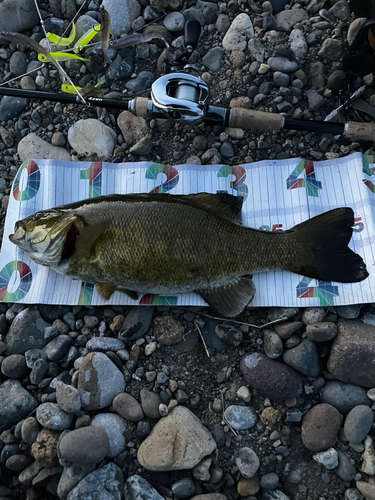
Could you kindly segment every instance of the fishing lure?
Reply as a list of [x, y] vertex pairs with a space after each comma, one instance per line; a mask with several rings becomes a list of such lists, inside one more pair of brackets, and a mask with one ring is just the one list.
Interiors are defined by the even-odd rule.
[[75, 53], [77, 53], [84, 47], [91, 42], [91, 41], [100, 31], [101, 27], [100, 23], [94, 27], [90, 29], [85, 33], [75, 42], [74, 47], [73, 49]]
[[[61, 52], [51, 52], [50, 55], [51, 56], [56, 60], [60, 62], [63, 62], [69, 60], [76, 60], [87, 61], [89, 60], [73, 54]], [[42, 62], [48, 62], [47, 56], [43, 54], [39, 54], [38, 56], [38, 60]]]
[[121, 49], [129, 46], [134, 45], [141, 43], [148, 43], [155, 39], [162, 40], [167, 48], [169, 48], [169, 44], [162, 35], [155, 33], [142, 34], [136, 33], [122, 38], [116, 41], [111, 40], [109, 43], [110, 47], [114, 49]]
[[100, 7], [101, 21], [101, 28], [100, 32], [101, 42], [101, 47], [105, 58], [107, 61], [107, 51], [108, 51], [110, 35], [111, 31], [111, 19], [110, 15], [107, 11], [103, 6]]
[[72, 43], [74, 42], [76, 35], [76, 30], [74, 22], [72, 24], [72, 31], [69, 37], [68, 38], [64, 38], [58, 35], [51, 33], [47, 33], [47, 37], [50, 41], [56, 45], [61, 46], [68, 46]]

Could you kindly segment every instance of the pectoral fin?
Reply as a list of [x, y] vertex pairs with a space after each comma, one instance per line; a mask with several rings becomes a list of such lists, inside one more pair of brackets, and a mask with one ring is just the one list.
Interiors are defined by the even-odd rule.
[[119, 287], [115, 285], [106, 283], [97, 283], [96, 286], [99, 293], [105, 300], [109, 300], [113, 293], [117, 290], [126, 294], [133, 300], [138, 300], [138, 294], [134, 291]]
[[234, 317], [240, 314], [254, 297], [256, 290], [254, 283], [249, 277], [244, 277], [233, 283], [217, 288], [197, 291], [206, 302], [221, 315], [227, 317]]

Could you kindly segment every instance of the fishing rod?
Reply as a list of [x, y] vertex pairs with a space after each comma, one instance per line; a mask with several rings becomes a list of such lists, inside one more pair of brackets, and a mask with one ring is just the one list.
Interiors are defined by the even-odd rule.
[[[240, 108], [226, 108], [209, 105], [209, 89], [206, 83], [199, 75], [197, 68], [187, 62], [198, 43], [201, 27], [199, 21], [191, 20], [185, 24], [185, 51], [174, 61], [166, 61], [165, 64], [169, 72], [156, 80], [151, 86], [151, 98], [140, 97], [124, 100], [118, 100], [95, 97], [84, 97], [87, 103], [98, 107], [127, 110], [138, 117], [168, 119], [178, 122], [193, 123], [203, 122], [209, 125], [220, 125], [232, 128], [240, 128], [246, 130], [266, 130], [279, 131], [283, 129], [340, 135], [352, 140], [361, 140], [375, 142], [375, 123], [354, 122], [340, 123], [334, 123], [327, 121], [303, 120], [285, 117], [280, 114], [264, 112]], [[36, 91], [0, 87], [0, 95], [4, 95], [74, 104], [83, 104], [79, 97], [71, 94]]]

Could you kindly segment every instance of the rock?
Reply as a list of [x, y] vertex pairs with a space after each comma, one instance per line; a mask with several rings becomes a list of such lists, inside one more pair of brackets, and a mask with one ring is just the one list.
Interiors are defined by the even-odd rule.
[[111, 31], [114, 36], [118, 37], [122, 34], [127, 33], [130, 31], [132, 24], [135, 19], [140, 16], [141, 12], [141, 7], [137, 0], [104, 0], [102, 4], [110, 15], [111, 19]]
[[171, 488], [172, 492], [176, 497], [181, 498], [188, 498], [195, 494], [195, 485], [193, 481], [190, 477], [184, 477], [173, 483]]
[[35, 459], [38, 464], [42, 467], [54, 467], [58, 464], [58, 460], [57, 447], [60, 435], [60, 433], [55, 431], [44, 428], [38, 433], [37, 440], [32, 444], [31, 449], [31, 454]]
[[236, 393], [238, 397], [247, 403], [251, 401], [251, 393], [248, 387], [244, 386], [241, 386], [237, 391], [237, 393]]
[[291, 321], [293, 322], [288, 322], [277, 324], [274, 325], [274, 329], [279, 336], [283, 339], [288, 339], [304, 325], [301, 321]]
[[115, 397], [112, 404], [115, 411], [122, 417], [126, 420], [134, 422], [138, 422], [144, 418], [144, 414], [141, 405], [129, 394], [125, 393], [121, 393]]
[[69, 493], [67, 500], [92, 500], [99, 497], [106, 500], [121, 500], [123, 496], [124, 480], [122, 470], [112, 462], [97, 470], [92, 472], [79, 482], [77, 486]]
[[69, 349], [74, 343], [73, 339], [68, 335], [59, 335], [49, 342], [43, 349], [46, 355], [49, 362], [56, 361], [61, 361]]
[[272, 359], [277, 359], [282, 355], [283, 351], [283, 346], [281, 338], [274, 331], [267, 329], [263, 329], [264, 337], [264, 351], [267, 356]]
[[26, 364], [28, 368], [32, 369], [37, 361], [41, 359], [46, 361], [47, 360], [47, 356], [45, 352], [41, 349], [31, 349], [25, 352], [25, 358]]
[[21, 436], [24, 441], [31, 445], [32, 444], [37, 440], [38, 435], [40, 428], [38, 423], [35, 417], [27, 417], [23, 422], [21, 428]]
[[70, 155], [67, 150], [61, 147], [55, 146], [46, 141], [42, 139], [35, 133], [30, 133], [21, 140], [18, 145], [18, 154], [21, 162], [23, 162], [30, 158], [47, 159], [52, 159], [66, 161], [70, 161], [71, 159]]
[[72, 425], [73, 419], [73, 415], [65, 412], [59, 408], [57, 404], [48, 402], [42, 404], [37, 408], [36, 417], [39, 423], [44, 427], [51, 430], [56, 430], [61, 431], [67, 429]]
[[356, 406], [361, 405], [371, 406], [371, 401], [364, 388], [354, 385], [336, 381], [328, 381], [323, 387], [321, 394], [321, 400], [323, 403], [327, 403], [335, 407], [341, 414], [346, 415]]
[[339, 58], [342, 51], [342, 42], [339, 40], [331, 38], [327, 38], [323, 43], [321, 48], [318, 53], [318, 56], [322, 58], [326, 59], [329, 61], [336, 61], [338, 57]]
[[375, 387], [375, 366], [372, 362], [375, 355], [375, 327], [362, 322], [353, 320], [349, 321], [345, 320], [340, 320], [337, 325], [338, 329], [338, 333], [332, 345], [327, 364], [327, 368], [333, 376], [342, 381], [360, 385], [367, 388]]
[[90, 352], [102, 352], [104, 353], [108, 351], [116, 352], [120, 350], [125, 348], [124, 343], [120, 340], [115, 338], [107, 337], [92, 337], [87, 343], [85, 347]]
[[312, 307], [308, 308], [304, 308], [301, 319], [304, 324], [307, 325], [317, 323], [319, 323], [323, 321], [326, 315], [326, 310], [322, 307]]
[[261, 420], [264, 425], [272, 427], [273, 426], [282, 419], [282, 413], [278, 410], [270, 406], [265, 408], [262, 412], [260, 416]]
[[15, 2], [12, 0], [5, 0], [0, 3], [0, 31], [22, 32], [31, 29], [36, 26], [39, 22], [38, 14], [35, 8], [35, 3], [31, 0], [19, 0]]
[[338, 452], [333, 448], [329, 448], [329, 449], [318, 453], [313, 455], [313, 459], [324, 466], [327, 470], [331, 470], [337, 467], [338, 465]]
[[229, 28], [231, 23], [229, 18], [228, 15], [224, 14], [220, 14], [217, 19], [215, 26], [219, 33], [225, 33], [227, 32]]
[[277, 487], [279, 483], [279, 476], [275, 473], [270, 472], [262, 476], [262, 477], [260, 481], [260, 486], [265, 490], [275, 490]]
[[49, 326], [40, 316], [39, 311], [27, 308], [18, 313], [13, 321], [6, 336], [4, 341], [7, 347], [6, 355], [17, 354], [25, 354], [25, 352], [31, 349], [41, 349], [48, 343], [48, 339], [44, 339], [44, 328]]
[[319, 355], [316, 344], [308, 339], [304, 339], [300, 344], [293, 348], [285, 351], [283, 355], [283, 361], [288, 365], [306, 375], [310, 377], [317, 377], [321, 373], [321, 369]]
[[128, 90], [130, 90], [134, 93], [138, 94], [138, 93], [149, 89], [154, 81], [155, 78], [152, 72], [146, 71], [141, 71], [136, 77], [126, 83], [125, 86]]
[[80, 155], [90, 155], [95, 154], [100, 158], [105, 158], [111, 156], [117, 141], [117, 136], [114, 130], [97, 119], [90, 118], [88, 119], [81, 119], [74, 123], [68, 130], [68, 140], [71, 147]]
[[198, 464], [193, 468], [192, 472], [194, 477], [199, 480], [202, 481], [209, 481], [210, 479], [210, 468], [212, 464], [212, 457], [206, 457]]
[[244, 356], [241, 360], [240, 365], [240, 369], [247, 383], [253, 388], [257, 390], [263, 395], [272, 400], [282, 400], [297, 396], [301, 393], [302, 389], [301, 380], [298, 374], [284, 364], [270, 359], [265, 355], [258, 353], [252, 353]]
[[297, 9], [285, 10], [275, 15], [276, 23], [276, 27], [277, 29], [289, 32], [297, 24], [304, 20], [309, 18], [308, 14], [304, 9], [296, 8]]
[[362, 306], [361, 304], [352, 304], [354, 305], [340, 306], [336, 306], [335, 309], [336, 313], [341, 317], [347, 319], [355, 319], [359, 316]]
[[9, 69], [12, 74], [16, 77], [23, 75], [26, 72], [27, 68], [27, 57], [26, 53], [19, 51], [15, 51], [10, 58], [9, 65]]
[[238, 50], [245, 50], [248, 40], [254, 36], [254, 29], [250, 18], [247, 13], [242, 13], [236, 16], [228, 30], [225, 35], [222, 42], [223, 49], [227, 51]]
[[221, 341], [228, 345], [233, 345], [236, 347], [242, 342], [243, 336], [241, 330], [232, 325], [226, 324], [218, 324], [215, 328], [215, 332]]
[[119, 116], [117, 120], [118, 125], [121, 130], [123, 136], [125, 141], [128, 145], [132, 145], [142, 139], [145, 135], [149, 135], [149, 128], [145, 119], [136, 117], [131, 113], [127, 111], [123, 111]]
[[75, 413], [81, 410], [81, 401], [79, 392], [74, 386], [68, 385], [61, 381], [58, 381], [56, 385], [56, 393], [57, 403], [60, 409], [67, 413]]
[[308, 51], [308, 46], [306, 42], [305, 37], [303, 33], [300, 29], [293, 29], [289, 37], [291, 48], [296, 58], [300, 59], [304, 59]]
[[153, 332], [158, 342], [165, 345], [173, 345], [183, 340], [184, 330], [183, 325], [172, 316], [159, 316], [154, 320], [153, 327]]
[[256, 424], [258, 419], [254, 409], [251, 407], [232, 405], [225, 410], [224, 414], [224, 418], [227, 423], [236, 430], [243, 430], [248, 429], [252, 427]]
[[237, 492], [241, 497], [254, 498], [256, 498], [252, 496], [259, 492], [260, 488], [259, 477], [255, 476], [251, 478], [247, 478], [241, 477], [240, 478], [237, 485]]
[[[285, 321], [290, 319], [297, 314], [298, 314], [299, 310], [298, 308], [278, 307], [273, 307], [275, 308], [270, 308], [268, 314], [268, 321], [271, 322], [283, 319], [281, 320]], [[280, 323], [279, 325], [282, 325], [286, 323], [284, 323]]]
[[64, 468], [59, 481], [56, 493], [63, 500], [65, 500], [70, 491], [85, 477], [95, 469], [95, 464], [91, 463], [92, 464], [81, 466], [82, 465], [73, 464], [64, 467]]
[[[64, 434], [59, 443], [59, 452], [62, 459], [72, 463], [82, 465], [95, 464], [100, 462], [107, 456], [110, 451], [110, 443], [106, 431], [100, 427], [94, 426], [86, 426]], [[95, 442], [95, 446], [91, 445]]]
[[147, 137], [144, 137], [134, 145], [129, 150], [131, 154], [138, 155], [147, 155], [151, 152], [153, 145], [152, 140], [150, 136], [145, 136]]
[[124, 494], [127, 500], [163, 500], [163, 497], [144, 479], [140, 476], [134, 475], [129, 477], [125, 484]]
[[[289, 75], [279, 71], [275, 71], [273, 74], [273, 80], [275, 84], [279, 87], [286, 87], [289, 85], [290, 79]], [[277, 326], [282, 326], [283, 324], [279, 325], [274, 325]]]
[[144, 336], [150, 327], [154, 311], [154, 307], [146, 306], [139, 306], [135, 307], [132, 307], [128, 313], [118, 335], [120, 340], [126, 341], [130, 341]]
[[29, 461], [27, 457], [24, 455], [20, 454], [18, 455], [14, 455], [9, 458], [8, 459], [5, 464], [6, 468], [13, 471], [20, 471], [24, 469], [29, 465]]
[[142, 408], [144, 413], [147, 418], [156, 419], [160, 419], [159, 405], [163, 402], [159, 394], [154, 392], [149, 391], [145, 388], [142, 388], [140, 392], [141, 402]]
[[281, 490], [275, 489], [277, 490], [269, 491], [265, 491], [262, 498], [264, 500], [290, 500], [290, 497], [289, 497], [282, 492]]
[[337, 433], [341, 424], [341, 417], [339, 412], [331, 405], [323, 403], [315, 406], [306, 413], [302, 422], [302, 431], [301, 435], [303, 443], [310, 451], [316, 452], [325, 450], [335, 444], [337, 440]]
[[372, 425], [374, 416], [372, 409], [368, 406], [362, 405], [358, 405], [351, 410], [347, 416], [345, 421], [344, 428], [345, 435], [349, 442], [355, 444], [359, 444], [364, 440]]
[[341, 21], [348, 21], [348, 20], [350, 16], [350, 8], [348, 2], [345, 0], [340, 0], [334, 4], [329, 10], [328, 12], [333, 15]]
[[126, 428], [126, 424], [125, 420], [118, 415], [111, 413], [102, 413], [95, 416], [91, 421], [91, 425], [102, 428], [106, 433], [108, 437], [109, 441], [110, 448], [107, 454], [108, 457], [112, 458], [117, 456], [124, 451], [125, 447], [125, 439], [124, 435]]
[[371, 476], [375, 475], [375, 451], [373, 445], [373, 441], [371, 437], [367, 436], [364, 441], [365, 449], [364, 453], [361, 456], [363, 462], [361, 467], [361, 471], [366, 474]]
[[350, 24], [347, 34], [347, 40], [349, 47], [354, 42], [355, 38], [360, 30], [367, 21], [367, 18], [363, 17], [359, 17], [359, 18], [354, 19]]
[[179, 32], [183, 30], [185, 23], [185, 19], [182, 13], [180, 12], [171, 12], [165, 17], [163, 22], [164, 26], [169, 30], [167, 31], [175, 32]]
[[337, 93], [344, 90], [347, 86], [347, 78], [345, 72], [341, 70], [336, 70], [330, 74], [327, 80], [327, 87]]
[[345, 481], [351, 481], [355, 478], [356, 474], [356, 469], [347, 456], [347, 455], [340, 450], [337, 450], [338, 454], [338, 466], [334, 470], [338, 477]]
[[277, 56], [279, 57], [270, 57], [267, 61], [267, 63], [270, 67], [272, 71], [278, 71], [284, 73], [290, 73], [294, 72], [298, 69], [298, 65], [295, 61], [291, 61], [285, 57]]
[[215, 72], [219, 71], [221, 68], [222, 60], [224, 52], [224, 50], [220, 47], [214, 47], [208, 51], [202, 59], [202, 64], [208, 69]]
[[366, 500], [375, 500], [375, 485], [361, 481], [357, 481], [356, 484], [357, 489], [363, 494]]
[[250, 54], [255, 61], [257, 61], [261, 63], [263, 63], [265, 54], [265, 49], [263, 45], [259, 39], [257, 38], [251, 38], [249, 42], [248, 43], [248, 47]]
[[323, 106], [325, 102], [325, 98], [319, 94], [316, 90], [312, 89], [311, 89], [306, 92], [306, 94], [308, 101], [309, 108], [311, 111], [315, 111], [319, 109]]
[[158, 471], [165, 471], [191, 469], [200, 462], [202, 458], [212, 453], [216, 448], [216, 442], [208, 430], [203, 426], [198, 418], [189, 410], [182, 406], [177, 406], [165, 417], [158, 421], [151, 433], [141, 444], [138, 450], [137, 458], [141, 465], [149, 470]]
[[89, 353], [82, 361], [79, 367], [78, 378], [78, 385], [77, 387], [80, 392], [82, 405], [83, 409], [94, 410], [104, 408], [111, 404], [115, 396], [123, 392], [126, 385], [122, 374], [113, 362], [103, 353]]
[[14, 355], [7, 356], [1, 364], [1, 373], [9, 378], [21, 378], [25, 376], [30, 371], [26, 365], [25, 356], [20, 354], [12, 354]]
[[260, 462], [258, 457], [252, 448], [244, 447], [245, 448], [240, 448], [238, 452], [236, 457], [235, 462], [242, 476], [246, 478], [251, 478], [255, 475], [259, 468]]
[[315, 342], [326, 342], [332, 340], [337, 334], [337, 327], [335, 323], [329, 322], [320, 322], [322, 323], [309, 324], [306, 328], [306, 334], [309, 339]]
[[37, 401], [29, 394], [27, 390], [22, 387], [21, 383], [17, 380], [9, 379], [0, 385], [0, 401], [2, 402], [0, 406], [0, 432], [4, 429], [28, 416], [38, 405]]

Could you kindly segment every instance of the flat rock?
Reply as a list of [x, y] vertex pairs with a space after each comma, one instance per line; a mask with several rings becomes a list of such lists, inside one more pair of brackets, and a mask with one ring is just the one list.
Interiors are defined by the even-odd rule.
[[144, 479], [140, 476], [134, 475], [127, 479], [124, 490], [124, 495], [127, 500], [163, 500], [163, 497]]
[[104, 352], [111, 351], [116, 352], [120, 350], [125, 348], [124, 343], [118, 339], [114, 338], [106, 337], [92, 337], [87, 343], [85, 347], [90, 352]]
[[332, 340], [337, 334], [337, 327], [335, 323], [329, 322], [320, 322], [322, 323], [309, 324], [306, 328], [306, 334], [309, 339], [315, 342], [326, 342]]
[[333, 446], [337, 440], [337, 433], [341, 424], [341, 415], [333, 406], [323, 403], [315, 406], [306, 413], [302, 422], [302, 430], [301, 435], [303, 443], [310, 451], [316, 452], [325, 450]]
[[0, 31], [22, 32], [31, 29], [36, 26], [39, 22], [38, 14], [36, 10], [33, 0], [3, 0], [0, 4]]
[[31, 349], [41, 349], [48, 343], [48, 339], [44, 339], [44, 328], [50, 325], [40, 317], [39, 311], [27, 308], [17, 314], [17, 315], [13, 321], [6, 336], [4, 341], [7, 347], [6, 354], [25, 354], [25, 352]]
[[260, 464], [259, 458], [252, 448], [246, 447], [242, 447], [244, 448], [239, 449], [235, 461], [237, 466], [242, 476], [246, 478], [251, 478], [255, 475], [259, 468]]
[[242, 357], [240, 364], [240, 369], [247, 383], [253, 388], [257, 390], [262, 394], [272, 400], [281, 400], [291, 398], [299, 395], [302, 391], [302, 384], [299, 375], [294, 371], [283, 363], [269, 359], [266, 355], [258, 353], [252, 353]]
[[158, 421], [151, 433], [141, 444], [138, 450], [137, 458], [141, 465], [149, 470], [158, 471], [165, 471], [191, 469], [201, 461], [206, 456], [212, 453], [216, 448], [216, 443], [210, 432], [205, 428], [197, 417], [189, 410], [182, 406], [177, 406], [165, 417]]
[[60, 380], [56, 385], [56, 393], [57, 403], [60, 409], [68, 413], [75, 413], [81, 410], [81, 401], [79, 392], [76, 388], [71, 385], [66, 384]]
[[321, 400], [323, 403], [327, 403], [335, 407], [341, 414], [346, 415], [356, 406], [361, 405], [365, 405], [370, 407], [372, 403], [370, 398], [368, 397], [365, 389], [359, 386], [336, 381], [328, 381], [323, 387], [321, 393]]
[[91, 421], [91, 425], [102, 428], [106, 433], [108, 437], [110, 446], [109, 452], [107, 454], [108, 457], [113, 458], [123, 452], [125, 448], [125, 439], [124, 435], [126, 428], [126, 423], [124, 419], [120, 416], [112, 413], [102, 413], [95, 416]]
[[118, 335], [119, 339], [123, 341], [128, 341], [135, 340], [145, 335], [150, 327], [154, 311], [154, 307], [146, 306], [139, 306], [135, 307], [132, 307], [126, 316], [123, 324]]
[[99, 158], [103, 157], [104, 158], [111, 156], [117, 141], [117, 136], [115, 131], [97, 119], [90, 118], [76, 121], [69, 129], [67, 137], [70, 145], [78, 154], [85, 155], [96, 154]]
[[323, 43], [321, 48], [318, 53], [319, 57], [326, 59], [329, 61], [335, 61], [340, 57], [342, 50], [343, 46], [341, 41], [336, 39], [331, 38], [327, 38]]
[[202, 59], [202, 62], [205, 67], [210, 70], [216, 72], [220, 70], [224, 53], [224, 50], [220, 47], [214, 47], [207, 52]]
[[[106, 457], [110, 450], [110, 444], [107, 434], [103, 428], [95, 426], [90, 426], [77, 429], [65, 434], [61, 439], [59, 445], [59, 453], [62, 459], [68, 462], [81, 465], [94, 464], [98, 463]], [[96, 446], [92, 446], [94, 442]]]
[[61, 431], [67, 429], [72, 425], [73, 419], [73, 415], [65, 412], [59, 408], [57, 404], [48, 402], [47, 402], [40, 405], [37, 410], [36, 415], [38, 422], [44, 427], [51, 430]]
[[29, 394], [27, 390], [22, 387], [21, 383], [17, 380], [10, 379], [5, 381], [4, 383], [0, 385], [0, 399], [1, 403], [0, 408], [0, 431], [19, 421], [28, 416], [30, 412], [34, 410], [38, 405], [37, 401]]
[[280, 12], [275, 16], [276, 22], [276, 28], [280, 30], [287, 31], [287, 32], [291, 31], [295, 24], [299, 23], [304, 20], [309, 18], [308, 13], [303, 9], [293, 9], [289, 10], [285, 10]]
[[70, 161], [71, 159], [70, 155], [67, 150], [62, 147], [56, 146], [53, 145], [39, 137], [35, 132], [30, 133], [21, 140], [18, 145], [18, 154], [22, 162], [26, 160], [31, 158], [40, 159], [52, 159], [66, 161]]
[[254, 37], [254, 28], [251, 20], [247, 13], [241, 13], [234, 19], [231, 25], [225, 35], [222, 42], [223, 49], [227, 51], [238, 50], [243, 50], [245, 49], [250, 38]]
[[124, 480], [122, 470], [112, 462], [97, 470], [92, 472], [79, 482], [77, 486], [69, 493], [67, 500], [97, 500], [101, 499], [110, 500], [121, 500], [123, 496]]
[[345, 481], [351, 481], [355, 478], [356, 474], [356, 468], [351, 462], [347, 455], [340, 450], [337, 450], [338, 456], [338, 464], [334, 471], [338, 477]]
[[83, 360], [79, 367], [78, 382], [77, 388], [80, 392], [83, 409], [93, 410], [108, 407], [117, 395], [123, 392], [126, 386], [123, 375], [114, 363], [103, 353], [89, 353]]
[[372, 409], [368, 406], [362, 405], [358, 405], [351, 410], [347, 416], [345, 421], [344, 428], [345, 435], [350, 443], [359, 444], [364, 440], [372, 426], [373, 421], [374, 417]]
[[356, 320], [340, 320], [337, 325], [338, 329], [338, 333], [332, 345], [328, 360], [327, 367], [331, 374], [339, 380], [359, 385], [367, 388], [371, 388], [375, 387], [375, 365], [373, 362], [375, 355], [375, 327]]
[[245, 406], [231, 405], [225, 410], [224, 414], [224, 418], [227, 423], [236, 430], [243, 430], [248, 429], [252, 427], [256, 424], [258, 419], [254, 409], [250, 407]]
[[286, 350], [283, 355], [283, 360], [286, 364], [307, 376], [312, 377], [317, 377], [321, 372], [320, 360], [317, 347], [315, 343], [308, 339], [305, 339], [294, 348]]

